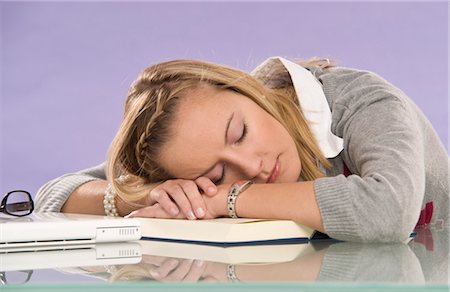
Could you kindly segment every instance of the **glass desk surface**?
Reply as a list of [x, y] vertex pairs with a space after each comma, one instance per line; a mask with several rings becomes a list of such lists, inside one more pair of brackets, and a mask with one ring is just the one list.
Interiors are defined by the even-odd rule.
[[109, 245], [99, 244], [82, 249], [68, 250], [0, 253], [0, 291], [30, 290], [35, 291], [58, 291], [66, 288], [72, 291], [85, 291], [89, 290], [102, 291], [144, 290], [155, 289], [163, 291], [223, 291], [233, 289], [252, 291], [433, 291], [449, 291], [449, 228], [417, 228], [415, 237], [409, 243], [387, 244], [366, 244], [331, 241], [326, 241], [304, 244], [297, 244], [224, 248], [199, 245], [153, 241], [143, 241]]

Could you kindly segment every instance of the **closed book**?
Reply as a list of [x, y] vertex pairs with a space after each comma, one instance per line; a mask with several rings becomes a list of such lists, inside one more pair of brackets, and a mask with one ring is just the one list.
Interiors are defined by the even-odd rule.
[[260, 245], [288, 243], [303, 243], [308, 241], [313, 238], [324, 238], [326, 235], [290, 220], [276, 220], [240, 218], [236, 219], [226, 218], [219, 218], [207, 220], [160, 219], [154, 218], [139, 218], [141, 223], [142, 239], [158, 240], [176, 242], [193, 243], [200, 244], [226, 246], [241, 245]]

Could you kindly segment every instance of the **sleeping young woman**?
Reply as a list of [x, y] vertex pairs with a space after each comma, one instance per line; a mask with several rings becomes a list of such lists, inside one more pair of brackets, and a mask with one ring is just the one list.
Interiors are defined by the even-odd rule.
[[132, 85], [126, 99], [123, 121], [110, 147], [106, 163], [93, 168], [62, 176], [47, 183], [37, 192], [37, 210], [97, 214], [115, 216], [202, 219], [221, 217], [236, 217], [289, 219], [326, 233], [333, 238], [347, 241], [382, 242], [405, 241], [417, 225], [449, 223], [449, 156], [431, 124], [417, 106], [400, 90], [379, 76], [371, 72], [333, 66], [327, 59], [315, 59], [296, 63], [280, 57], [273, 57], [265, 61], [249, 74], [226, 66], [193, 60], [176, 60], [156, 64], [144, 70]]

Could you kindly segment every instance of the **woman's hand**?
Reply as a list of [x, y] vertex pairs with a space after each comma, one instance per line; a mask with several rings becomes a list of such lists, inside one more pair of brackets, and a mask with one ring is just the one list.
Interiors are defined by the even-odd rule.
[[[212, 282], [216, 282], [220, 281], [209, 271], [207, 267], [216, 263], [206, 262], [201, 260], [185, 259], [168, 257], [147, 255], [143, 255], [141, 265], [144, 265], [149, 272], [153, 279], [162, 282], [197, 282], [201, 281]], [[221, 272], [216, 274], [226, 275], [226, 264], [218, 264], [223, 266]], [[222, 281], [226, 280], [225, 277]]]
[[180, 179], [168, 180], [157, 186], [150, 192], [149, 196], [155, 203], [153, 205], [142, 208], [132, 212], [126, 217], [141, 217], [164, 218], [187, 218], [193, 220], [199, 218], [214, 218], [205, 202], [204, 198], [212, 197], [217, 194], [217, 187], [209, 178], [201, 177], [194, 181]]

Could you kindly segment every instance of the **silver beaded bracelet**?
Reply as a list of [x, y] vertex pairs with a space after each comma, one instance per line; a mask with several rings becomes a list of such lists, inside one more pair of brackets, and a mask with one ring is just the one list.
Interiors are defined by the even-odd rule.
[[117, 217], [119, 216], [115, 203], [116, 192], [113, 189], [112, 185], [109, 182], [108, 184], [105, 191], [103, 203], [104, 209], [105, 211], [105, 215], [110, 216]]
[[229, 282], [235, 282], [233, 283], [240, 282], [236, 275], [236, 271], [235, 266], [234, 264], [228, 264], [227, 267], [227, 277]]
[[237, 214], [236, 213], [236, 200], [238, 195], [246, 190], [253, 182], [254, 181], [249, 180], [247, 181], [239, 181], [234, 183], [231, 187], [228, 194], [227, 200], [227, 204], [228, 214], [230, 218], [238, 218]]

